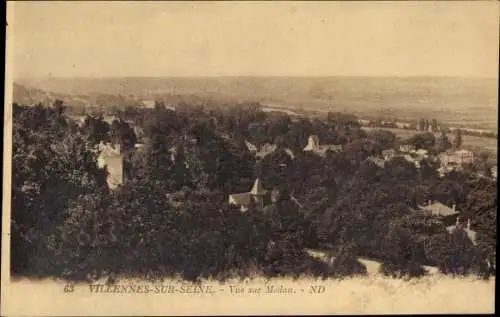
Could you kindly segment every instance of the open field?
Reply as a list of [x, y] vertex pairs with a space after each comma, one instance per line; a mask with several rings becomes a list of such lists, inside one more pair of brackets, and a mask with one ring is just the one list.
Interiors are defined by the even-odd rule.
[[[15, 301], [5, 300], [11, 304], [8, 310], [16, 311], [20, 315], [36, 315], [40, 310], [49, 315], [69, 315], [76, 312], [90, 315], [91, 310], [105, 316], [107, 311], [117, 315], [125, 314], [129, 315], [142, 314], [146, 311], [150, 314], [163, 314], [186, 315], [246, 313], [257, 314], [283, 313], [306, 314], [385, 314], [462, 313], [493, 313], [495, 280], [485, 281], [469, 278], [456, 278], [441, 276], [434, 276], [408, 281], [377, 276], [351, 278], [340, 280], [320, 280], [305, 278], [295, 281], [288, 279], [278, 279], [266, 280], [258, 278], [244, 281], [231, 281], [225, 284], [207, 281], [201, 285], [212, 285], [217, 291], [213, 294], [155, 294], [91, 293], [88, 284], [75, 285], [75, 293], [67, 294], [63, 293], [64, 284], [48, 280], [33, 282], [26, 280], [12, 282], [7, 295], [19, 299]], [[266, 289], [270, 285], [294, 288], [295, 293], [287, 294], [231, 294], [229, 285]], [[120, 285], [155, 285], [143, 280], [129, 279], [119, 282]], [[323, 294], [308, 294], [311, 285], [321, 285], [326, 288]], [[22, 298], [29, 293], [37, 300], [37, 305], [26, 305]], [[189, 285], [176, 280], [166, 280], [161, 285]]]
[[[476, 136], [462, 135], [463, 144], [462, 147], [466, 148], [482, 150], [486, 150], [497, 154], [497, 139], [493, 138], [481, 137]], [[423, 133], [423, 131], [409, 130], [393, 128], [364, 127], [363, 127], [366, 131], [381, 129], [390, 131], [396, 134], [396, 136], [405, 139], [419, 133]], [[440, 137], [440, 132], [435, 132], [436, 137]], [[452, 134], [450, 132], [449, 136], [450, 138]]]
[[190, 78], [186, 77], [100, 78], [51, 78], [47, 79], [19, 79], [20, 84], [54, 93], [73, 95], [104, 94], [112, 102], [126, 96], [149, 99], [164, 96], [177, 96], [194, 94], [204, 98], [213, 98], [223, 100], [242, 100], [257, 101], [263, 104], [273, 104], [294, 111], [301, 108], [313, 111], [338, 111], [352, 113], [361, 117], [393, 117], [403, 120], [416, 120], [422, 117], [434, 118], [443, 123], [495, 130], [498, 129], [497, 113], [498, 109], [498, 79], [479, 79], [440, 77], [262, 77], [204, 77]]

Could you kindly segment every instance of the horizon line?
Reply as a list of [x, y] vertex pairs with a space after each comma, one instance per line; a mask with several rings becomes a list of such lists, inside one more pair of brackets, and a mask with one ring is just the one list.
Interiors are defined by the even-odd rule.
[[174, 78], [197, 79], [220, 78], [439, 78], [462, 79], [498, 79], [499, 76], [494, 77], [480, 76], [447, 75], [207, 75], [203, 76], [193, 75], [154, 75], [150, 76], [142, 75], [137, 75], [115, 76], [111, 75], [101, 76], [90, 75], [88, 76], [20, 76], [11, 80], [14, 82], [19, 80], [42, 79], [46, 80], [49, 79], [153, 79]]

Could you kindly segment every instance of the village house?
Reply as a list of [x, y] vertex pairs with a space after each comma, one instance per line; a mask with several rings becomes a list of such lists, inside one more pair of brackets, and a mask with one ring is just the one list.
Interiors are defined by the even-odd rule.
[[374, 156], [371, 156], [366, 159], [372, 162], [376, 165], [381, 168], [384, 168], [386, 162], [383, 158]]
[[68, 118], [69, 118], [75, 122], [79, 127], [82, 127], [84, 125], [86, 117], [85, 115], [83, 116], [70, 116], [72, 115], [68, 116]]
[[303, 151], [307, 151], [305, 152], [311, 151], [316, 153], [322, 156], [326, 155], [327, 151], [331, 151], [335, 152], [343, 150], [342, 149], [342, 145], [329, 145], [331, 144], [320, 145], [318, 136], [314, 135], [310, 135], [312, 136], [309, 136], [307, 145], [303, 148]]
[[271, 192], [265, 189], [264, 188], [259, 178], [257, 178], [254, 183], [252, 189], [248, 192], [233, 194], [229, 195], [229, 203], [240, 207], [242, 211], [247, 211], [250, 205], [250, 204], [254, 203], [258, 208], [264, 208], [264, 206], [269, 204], [271, 200]]
[[423, 206], [421, 205], [418, 206], [421, 212], [430, 217], [440, 220], [445, 226], [449, 226], [455, 223], [459, 213], [456, 209], [455, 203], [451, 208], [437, 201], [433, 202], [429, 200], [428, 204]]
[[[447, 226], [446, 229], [449, 233], [460, 232], [464, 233], [473, 246], [477, 247], [477, 232], [471, 228], [471, 220], [469, 219], [467, 220], [467, 224], [466, 226], [461, 222], [459, 217], [457, 217], [455, 225], [451, 226]], [[482, 263], [480, 262], [475, 263], [470, 267], [464, 269], [463, 273], [472, 274], [479, 274], [488, 270], [494, 270], [495, 264], [491, 260], [495, 258], [493, 254], [493, 258], [489, 257], [484, 257]]]
[[124, 180], [123, 172], [124, 168], [124, 157], [119, 145], [113, 145], [100, 143], [99, 146], [99, 153], [98, 157], [97, 162], [99, 168], [107, 168], [108, 173], [107, 182], [110, 189], [114, 189], [123, 184]]
[[371, 120], [363, 119], [358, 119], [358, 123], [362, 126], [369, 126], [371, 124]]
[[477, 234], [476, 231], [472, 230], [471, 227], [471, 222], [468, 218], [467, 225], [465, 228], [463, 225], [460, 221], [460, 217], [458, 217], [457, 216], [455, 225], [445, 227], [450, 234], [456, 230], [464, 230], [467, 235], [469, 239], [472, 243], [473, 245], [477, 245], [477, 241], [476, 238]]
[[[266, 143], [259, 148], [255, 145], [245, 140], [245, 144], [248, 150], [255, 155], [258, 159], [262, 159], [266, 156], [272, 153], [278, 149], [277, 145], [275, 144]], [[293, 151], [286, 147], [285, 151], [291, 159], [295, 158]]]
[[420, 149], [413, 152], [416, 153], [414, 154], [423, 158], [427, 158], [429, 155], [428, 156], [428, 151], [424, 149]]
[[110, 125], [112, 125], [112, 124], [115, 120], [119, 120], [117, 119], [119, 118], [113, 115], [111, 116], [105, 116], [103, 117], [103, 121], [104, 121]]
[[408, 153], [415, 152], [415, 147], [414, 145], [406, 144], [401, 144], [399, 147], [399, 151], [404, 153]]
[[472, 162], [474, 158], [474, 154], [472, 151], [463, 149], [461, 149], [456, 151], [455, 151], [454, 155], [458, 156], [461, 159], [462, 163], [466, 162], [470, 163]]
[[385, 161], [388, 161], [392, 159], [396, 156], [396, 153], [394, 149], [390, 149], [386, 150], [383, 150], [382, 152], [382, 156]]
[[464, 150], [460, 150], [456, 151], [446, 151], [441, 153], [437, 156], [441, 163], [441, 167], [445, 170], [451, 170], [458, 169], [462, 164], [467, 163], [472, 163], [474, 159], [474, 155], [472, 151]]
[[155, 106], [155, 101], [153, 100], [142, 100], [142, 103], [144, 107], [149, 108], [154, 108]]
[[402, 129], [409, 129], [412, 125], [411, 123], [401, 122], [396, 122], [395, 124], [397, 128]]
[[455, 170], [456, 167], [454, 166], [440, 166], [437, 170], [438, 173], [441, 178], [445, 176], [446, 174], [450, 173]]

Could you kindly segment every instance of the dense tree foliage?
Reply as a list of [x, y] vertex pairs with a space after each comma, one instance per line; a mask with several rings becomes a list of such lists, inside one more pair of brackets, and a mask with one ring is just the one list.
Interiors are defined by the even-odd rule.
[[[59, 102], [52, 107], [14, 105], [12, 200], [12, 267], [18, 275], [63, 276], [73, 279], [89, 279], [112, 275], [134, 275], [155, 278], [178, 276], [191, 280], [212, 277], [220, 279], [253, 275], [296, 277], [303, 274], [319, 276], [340, 276], [366, 274], [366, 268], [356, 259], [360, 255], [383, 261], [382, 273], [394, 276], [420, 276], [426, 272], [421, 265], [437, 265], [446, 273], [457, 274], [475, 266], [483, 266], [485, 257], [494, 268], [496, 244], [496, 183], [486, 178], [477, 178], [467, 171], [451, 173], [441, 179], [436, 175], [437, 161], [422, 160], [420, 168], [400, 157], [394, 157], [381, 168], [368, 159], [398, 145], [398, 141], [392, 132], [378, 130], [367, 133], [362, 130], [354, 116], [331, 112], [323, 119], [292, 118], [287, 115], [260, 111], [258, 103], [224, 107], [180, 105], [175, 112], [159, 102], [154, 109], [127, 108], [117, 112], [112, 124], [106, 123], [102, 114], [87, 115], [81, 128], [65, 115], [64, 105]], [[455, 204], [477, 232], [477, 246], [472, 245], [460, 229], [449, 233], [442, 224], [416, 210], [428, 200], [436, 200], [449, 205]], [[107, 187], [105, 169], [98, 168], [96, 146], [100, 142], [119, 143], [124, 153], [126, 182], [115, 191]], [[275, 202], [263, 209], [254, 204], [245, 212], [228, 203], [228, 194], [248, 192], [256, 177], [260, 177], [266, 190], [278, 192]], [[310, 135], [317, 135], [322, 143], [343, 145], [343, 151], [328, 151], [324, 154], [302, 151]], [[418, 148], [431, 149], [443, 142], [429, 132], [413, 136], [408, 142]], [[310, 256], [306, 249], [324, 247], [337, 256], [326, 264]], [[276, 148], [261, 158], [255, 157], [247, 148], [245, 140], [259, 147], [267, 143], [276, 144]]]

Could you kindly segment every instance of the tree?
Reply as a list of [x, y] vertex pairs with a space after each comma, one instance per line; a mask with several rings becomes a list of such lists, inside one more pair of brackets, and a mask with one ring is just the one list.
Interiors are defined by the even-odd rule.
[[375, 141], [381, 145], [383, 149], [386, 149], [393, 148], [396, 140], [396, 136], [394, 133], [387, 130], [374, 130], [376, 131], [372, 131], [369, 135], [369, 138], [374, 141]]
[[420, 118], [418, 122], [418, 130], [422, 130], [421, 131], [425, 130], [425, 118]]
[[425, 133], [420, 133], [415, 135], [411, 137], [407, 140], [407, 143], [413, 145], [417, 150], [419, 149], [423, 149], [430, 150], [436, 143], [436, 139], [433, 133], [431, 132], [423, 132]]
[[390, 226], [388, 232], [382, 241], [383, 249], [383, 253], [385, 260], [380, 269], [383, 274], [397, 277], [401, 277], [405, 276], [414, 277], [422, 276], [427, 272], [418, 264], [422, 257], [418, 254], [419, 248], [417, 242], [411, 231], [405, 228], [402, 228], [398, 226]]
[[351, 243], [341, 249], [338, 256], [334, 258], [331, 262], [331, 266], [330, 270], [333, 274], [333, 276], [343, 278], [341, 277], [357, 276], [355, 275], [363, 276], [367, 275], [367, 269], [365, 265], [358, 261], [356, 257], [354, 248], [352, 243]]
[[11, 261], [14, 274], [41, 275], [54, 273], [53, 259], [54, 251], [51, 247], [57, 231], [65, 217], [65, 211], [71, 203], [81, 195], [96, 193], [104, 195], [108, 192], [106, 182], [106, 171], [97, 167], [97, 158], [91, 147], [82, 136], [70, 134], [60, 111], [49, 108], [35, 107], [21, 109], [13, 119], [12, 196], [12, 233], [11, 246], [12, 254]]
[[436, 118], [433, 118], [432, 121], [432, 131], [438, 131], [438, 122]]
[[89, 141], [93, 144], [97, 144], [103, 141], [107, 141], [110, 139], [108, 134], [110, 129], [109, 125], [104, 119], [101, 113], [97, 115], [87, 115], [84, 122], [83, 126], [83, 130], [86, 134]]
[[429, 131], [429, 128], [431, 125], [430, 121], [427, 119], [425, 119], [425, 123], [424, 127], [425, 131]]
[[344, 151], [346, 158], [349, 160], [360, 162], [371, 156], [375, 155], [379, 155], [382, 151], [382, 146], [377, 142], [367, 139], [360, 139], [350, 143], [345, 146]]
[[425, 243], [424, 247], [426, 256], [432, 263], [437, 265], [442, 273], [458, 275], [468, 274], [471, 269], [476, 269], [485, 270], [485, 264], [484, 259], [473, 245], [472, 243], [463, 229], [457, 228], [449, 234], [447, 233], [431, 236]]
[[455, 133], [455, 137], [453, 141], [453, 147], [457, 149], [461, 147], [462, 143], [462, 134], [461, 129], [457, 129]]
[[438, 153], [441, 152], [443, 152], [447, 150], [452, 147], [452, 145], [444, 131], [442, 131], [437, 143], [438, 150], [437, 148]]
[[122, 145], [125, 152], [129, 151], [133, 148], [137, 141], [137, 137], [133, 129], [130, 124], [121, 119], [115, 119], [112, 123], [110, 127], [110, 131], [109, 131], [111, 138], [114, 142]]

